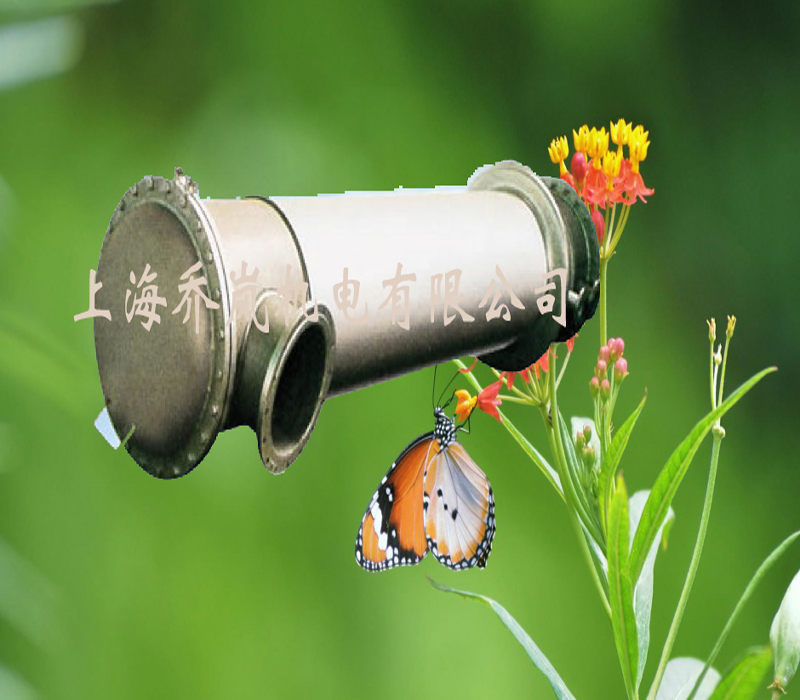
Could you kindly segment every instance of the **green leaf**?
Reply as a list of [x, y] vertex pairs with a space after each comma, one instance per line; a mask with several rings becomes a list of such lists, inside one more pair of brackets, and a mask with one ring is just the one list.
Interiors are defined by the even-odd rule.
[[[641, 574], [634, 587], [634, 611], [636, 619], [638, 640], [638, 671], [636, 679], [636, 688], [640, 685], [648, 655], [650, 639], [650, 626], [654, 581], [654, 566], [659, 547], [659, 540], [663, 541], [667, 531], [674, 521], [674, 511], [670, 507], [666, 521], [662, 525], [662, 533], [652, 545], [647, 557]], [[631, 496], [628, 504], [631, 533], [632, 537], [639, 522], [650, 491], [638, 491]]]
[[[666, 666], [664, 674], [654, 700], [689, 700], [694, 685], [703, 670], [703, 662], [697, 659], [689, 657], [678, 657], [670, 660]], [[720, 679], [720, 675], [714, 668], [709, 668], [695, 696], [695, 700], [708, 700], [715, 689]]]
[[678, 488], [703, 440], [711, 429], [714, 423], [726, 413], [757, 383], [765, 376], [777, 369], [773, 367], [763, 370], [752, 377], [738, 388], [719, 406], [698, 423], [680, 445], [676, 448], [659, 475], [652, 490], [636, 532], [631, 552], [631, 577], [633, 581], [637, 580], [651, 546], [656, 538]]
[[2, 664], [0, 664], [0, 697], [9, 700], [36, 700], [40, 697], [36, 691], [25, 680], [10, 669]]
[[498, 412], [501, 417], [504, 426], [512, 437], [540, 470], [556, 490], [563, 499], [563, 491], [559, 476], [557, 472], [516, 427], [503, 412], [498, 409]]
[[32, 391], [74, 417], [84, 420], [87, 416], [87, 407], [92, 405], [92, 401], [103, 403], [95, 376], [85, 373], [81, 364], [67, 355], [59, 346], [59, 341], [38, 324], [11, 312], [0, 305], [0, 384], [7, 378], [28, 390]]
[[646, 391], [641, 401], [634, 411], [617, 431], [603, 458], [598, 483], [598, 496], [602, 522], [604, 530], [607, 531], [608, 519], [608, 510], [611, 499], [611, 489], [616, 471], [629, 439], [638, 418], [644, 407], [647, 397]]
[[629, 520], [627, 491], [623, 480], [620, 475], [609, 513], [609, 530], [607, 540], [607, 549], [609, 592], [612, 626], [623, 675], [629, 698], [633, 698], [638, 674], [638, 650], [637, 627], [633, 606], [633, 587], [631, 581], [629, 565]]
[[569, 691], [564, 682], [544, 654], [525, 631], [506, 609], [492, 599], [479, 594], [454, 589], [436, 582], [428, 576], [429, 583], [440, 590], [485, 603], [491, 608], [523, 647], [533, 662], [546, 677], [550, 683], [558, 700], [575, 700], [573, 694]]
[[569, 474], [565, 475], [572, 485], [577, 500], [576, 509], [580, 520], [585, 530], [589, 535], [589, 541], [594, 541], [602, 548], [603, 539], [598, 514], [595, 507], [595, 502], [583, 477], [584, 467], [577, 457], [573, 440], [565, 420], [559, 410], [558, 419], [560, 432]]
[[711, 696], [710, 700], [750, 700], [763, 690], [763, 679], [772, 662], [772, 654], [769, 646], [765, 646], [746, 653], [722, 679]]

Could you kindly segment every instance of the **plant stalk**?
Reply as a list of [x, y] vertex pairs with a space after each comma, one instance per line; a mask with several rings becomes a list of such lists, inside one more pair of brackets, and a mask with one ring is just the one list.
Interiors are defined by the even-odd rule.
[[[598, 574], [596, 565], [589, 548], [578, 511], [582, 507], [582, 503], [573, 483], [567, 462], [561, 435], [560, 416], [558, 406], [556, 384], [556, 358], [553, 352], [548, 372], [548, 380], [550, 384], [550, 408], [552, 416], [552, 425], [547, 422], [544, 407], [543, 414], [552, 450], [565, 492], [567, 508], [574, 526], [583, 553], [607, 615], [611, 616], [610, 604], [608, 598]], [[588, 519], [588, 513], [583, 515]]]
[[600, 270], [600, 299], [599, 303], [600, 323], [600, 347], [605, 346], [608, 340], [607, 331], [607, 278], [608, 258], [601, 255]]
[[698, 533], [686, 578], [668, 634], [661, 655], [654, 680], [647, 698], [649, 700], [654, 700], [664, 674], [683, 616], [699, 565], [709, 522], [719, 458], [720, 446], [724, 433], [714, 430], [710, 470], [701, 518]]

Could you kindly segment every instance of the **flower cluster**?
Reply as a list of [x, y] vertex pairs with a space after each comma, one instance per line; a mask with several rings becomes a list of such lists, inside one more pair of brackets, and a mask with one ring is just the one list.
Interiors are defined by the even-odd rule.
[[599, 474], [601, 463], [601, 447], [597, 433], [591, 420], [573, 418], [572, 430], [578, 429], [574, 434], [573, 444], [575, 456], [577, 460], [576, 469], [577, 477], [576, 481], [580, 486], [580, 492], [585, 498], [588, 494], [588, 507], [594, 509], [599, 491]]
[[625, 345], [623, 338], [610, 338], [608, 343], [600, 348], [593, 376], [590, 381], [590, 392], [595, 404], [595, 421], [599, 430], [605, 430], [610, 433], [610, 421], [620, 386], [629, 373], [627, 360], [623, 356]]
[[[571, 185], [585, 201], [590, 210], [600, 243], [604, 242], [608, 220], [599, 210], [619, 204], [629, 207], [639, 200], [644, 201], [655, 191], [646, 187], [640, 169], [641, 162], [645, 160], [650, 143], [649, 134], [641, 125], [634, 127], [622, 118], [611, 124], [608, 132], [604, 126], [599, 129], [585, 125], [573, 133], [574, 154], [568, 171], [565, 162], [569, 155], [569, 147], [566, 135], [553, 139], [548, 150], [552, 162], [559, 165], [561, 178]], [[610, 142], [617, 146], [616, 150], [610, 147]]]
[[[455, 391], [457, 402], [455, 413], [459, 420], [465, 420], [476, 407], [502, 423], [498, 408], [504, 400], [531, 405], [547, 407], [550, 399], [547, 375], [549, 370], [551, 353], [555, 356], [555, 345], [546, 351], [535, 363], [519, 371], [499, 373], [495, 382], [487, 386], [476, 396], [472, 396], [469, 391], [462, 389]], [[572, 352], [577, 334], [565, 342], [568, 350], [567, 359]], [[509, 395], [499, 395], [503, 387], [513, 393]], [[522, 385], [514, 386], [517, 375], [522, 379]], [[470, 367], [462, 372], [470, 372], [475, 364]], [[562, 370], [567, 366], [565, 361]]]

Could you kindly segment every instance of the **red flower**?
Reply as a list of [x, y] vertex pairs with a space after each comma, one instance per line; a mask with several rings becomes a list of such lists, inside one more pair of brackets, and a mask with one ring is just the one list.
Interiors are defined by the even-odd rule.
[[571, 162], [571, 173], [579, 188], [583, 186], [588, 170], [588, 164], [584, 155], [582, 152], [578, 151], [574, 155]]
[[568, 183], [572, 188], [577, 190], [576, 184], [573, 175], [569, 172], [566, 171], [560, 175], [561, 179]]
[[[603, 178], [602, 187], [594, 187], [590, 185], [587, 178], [587, 183], [583, 190], [582, 195], [587, 205], [587, 206], [604, 208], [606, 205], [607, 191], [605, 185], [605, 180]], [[602, 177], [605, 178], [604, 174]]]
[[549, 366], [549, 348], [536, 362], [532, 367], [538, 380], [539, 376], [540, 378], [540, 373], [547, 373]]
[[477, 358], [473, 358], [473, 363], [468, 367], [463, 369], [459, 367], [458, 371], [463, 374], [469, 373], [473, 370], [477, 363]]
[[501, 378], [505, 377], [506, 385], [510, 391], [512, 389], [515, 378], [518, 373], [522, 378], [525, 383], [530, 383], [529, 367], [522, 370], [517, 372], [502, 372]]
[[566, 341], [566, 345], [569, 353], [573, 351], [575, 340], [578, 336], [577, 332], [575, 335], [570, 338]]
[[588, 173], [583, 191], [583, 197], [588, 204], [592, 204], [599, 207], [605, 207], [607, 183], [606, 176], [601, 167], [596, 167], [593, 162]]
[[477, 398], [477, 404], [480, 409], [500, 422], [502, 421], [497, 408], [502, 402], [498, 395], [502, 384], [502, 379], [498, 379], [497, 381], [483, 389], [479, 394]]
[[605, 217], [599, 210], [595, 209], [591, 214], [591, 218], [595, 228], [599, 244], [603, 243], [605, 236]]
[[631, 170], [627, 175], [623, 184], [624, 194], [623, 200], [625, 204], [632, 205], [640, 198], [642, 202], [646, 202], [645, 197], [652, 195], [655, 190], [647, 188], [640, 172]]

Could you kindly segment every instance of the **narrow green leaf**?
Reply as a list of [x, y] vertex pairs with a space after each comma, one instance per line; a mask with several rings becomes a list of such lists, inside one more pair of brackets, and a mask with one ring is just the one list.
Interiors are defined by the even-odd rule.
[[590, 496], [590, 491], [583, 477], [584, 468], [576, 454], [573, 439], [570, 433], [570, 429], [559, 411], [558, 417], [560, 432], [569, 474], [565, 475], [570, 482], [575, 493], [575, 497], [578, 501], [576, 507], [581, 523], [594, 541], [602, 548], [603, 539], [599, 517], [595, 507], [595, 501]]
[[[714, 662], [736, 620], [747, 602], [760, 582], [769, 570], [784, 553], [792, 543], [800, 537], [800, 529], [784, 539], [770, 554], [759, 567], [751, 578], [719, 636], [705, 664], [705, 670], [709, 669]], [[695, 697], [693, 694], [688, 697]]]
[[2, 664], [0, 664], [0, 697], [9, 700], [38, 700], [39, 695], [27, 681], [10, 669]]
[[529, 457], [553, 486], [563, 499], [563, 491], [559, 476], [556, 470], [548, 463], [546, 459], [527, 439], [508, 418], [503, 412], [498, 409], [500, 415], [504, 426], [512, 437]]
[[609, 598], [613, 631], [625, 683], [629, 698], [634, 698], [638, 672], [638, 647], [636, 619], [633, 607], [633, 587], [631, 581], [629, 565], [629, 529], [628, 494], [621, 475], [617, 482], [617, 487], [609, 512], [609, 530], [607, 540], [607, 550], [609, 589]]
[[764, 689], [763, 679], [771, 665], [772, 659], [772, 653], [769, 645], [746, 653], [723, 678], [717, 686], [710, 700], [751, 700]]
[[4, 315], [0, 314], [0, 363], [0, 379], [7, 378], [38, 394], [74, 417], [86, 419], [86, 408], [94, 391], [96, 401], [102, 401], [95, 379], [80, 372], [72, 365], [64, 361], [63, 356], [53, 350], [54, 339], [43, 339], [44, 333], [40, 331], [38, 335], [30, 338], [19, 332], [18, 328], [6, 326]]
[[550, 683], [558, 700], [576, 700], [553, 666], [527, 633], [503, 606], [492, 599], [482, 595], [452, 588], [438, 583], [429, 577], [427, 581], [440, 590], [458, 595], [468, 599], [473, 599], [484, 603], [491, 608], [523, 647], [533, 662], [546, 677]]
[[651, 492], [635, 535], [631, 553], [630, 571], [632, 580], [637, 580], [651, 546], [655, 540], [678, 488], [703, 440], [717, 420], [730, 410], [757, 382], [777, 368], [768, 368], [756, 374], [738, 388], [716, 409], [712, 411], [696, 425], [685, 439], [674, 451], [659, 475]]
[[[654, 568], [660, 542], [655, 541], [651, 547], [639, 578], [634, 586], [633, 601], [637, 625], [638, 645], [638, 671], [636, 681], [636, 689], [640, 685], [647, 660], [650, 640], [650, 627], [654, 582]], [[650, 491], [637, 491], [630, 496], [628, 505], [631, 532], [630, 536], [634, 534], [642, 513]], [[662, 542], [665, 533], [674, 521], [674, 511], [670, 507], [666, 521], [662, 526]]]
[[602, 522], [604, 530], [607, 530], [608, 520], [608, 510], [611, 499], [611, 488], [617, 468], [637, 420], [644, 407], [647, 397], [646, 391], [638, 406], [617, 431], [603, 458], [598, 481], [598, 496]]

